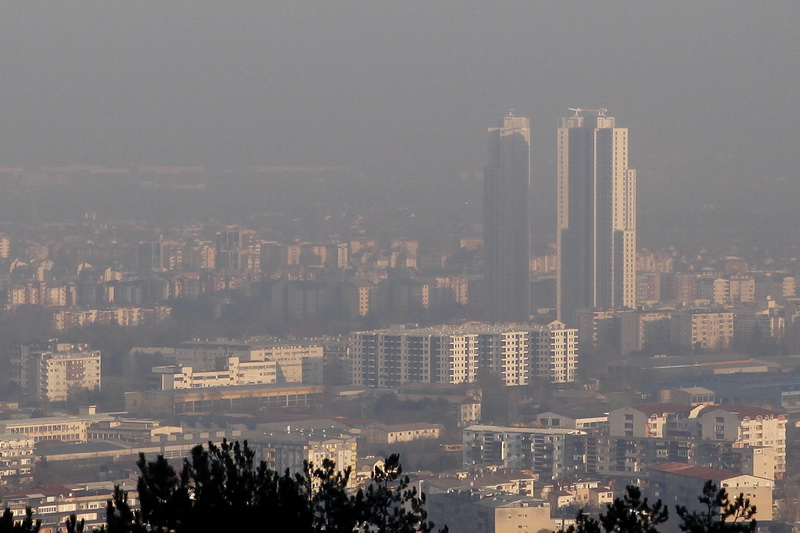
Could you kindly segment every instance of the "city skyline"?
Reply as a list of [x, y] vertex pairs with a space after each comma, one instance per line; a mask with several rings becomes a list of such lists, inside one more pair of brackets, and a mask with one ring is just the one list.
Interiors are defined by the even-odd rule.
[[528, 320], [529, 311], [529, 251], [530, 231], [529, 222], [530, 154], [530, 119], [516, 116], [510, 111], [497, 128], [489, 128], [489, 156], [484, 178], [484, 312], [487, 318], [494, 321], [511, 321]]
[[[587, 308], [614, 309], [636, 307], [636, 171], [628, 167], [628, 129], [617, 127], [614, 117], [606, 116], [607, 109], [585, 110], [573, 107], [574, 116], [564, 118], [558, 131], [557, 152], [557, 248], [558, 252], [557, 317], [570, 325], [575, 324], [574, 311]], [[595, 114], [590, 116], [581, 115], [585, 111]]]

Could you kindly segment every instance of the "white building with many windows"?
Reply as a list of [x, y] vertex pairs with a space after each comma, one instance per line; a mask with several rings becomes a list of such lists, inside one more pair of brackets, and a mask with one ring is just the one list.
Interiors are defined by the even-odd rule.
[[348, 353], [351, 365], [351, 380], [353, 384], [371, 387], [395, 387], [410, 383], [462, 383], [475, 381], [482, 370], [497, 373], [507, 386], [527, 385], [533, 377], [553, 382], [574, 382], [578, 361], [577, 330], [567, 328], [558, 321], [545, 326], [465, 324], [460, 326], [441, 326], [414, 329], [396, 328], [354, 333], [351, 337]]
[[97, 350], [92, 350], [88, 344], [59, 343], [55, 339], [44, 342], [30, 345], [22, 345], [18, 356], [12, 360], [13, 379], [17, 381], [26, 397], [32, 401], [45, 401], [61, 402], [66, 401], [72, 392], [80, 390], [99, 390], [101, 385], [101, 353]]

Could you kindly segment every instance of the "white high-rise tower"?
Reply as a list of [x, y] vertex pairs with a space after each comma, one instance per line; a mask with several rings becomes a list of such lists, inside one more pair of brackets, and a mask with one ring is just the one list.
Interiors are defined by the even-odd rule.
[[[603, 309], [636, 308], [635, 270], [636, 266], [636, 172], [628, 167], [628, 129], [616, 127], [614, 118], [606, 116], [606, 109], [591, 110], [573, 109], [575, 115], [563, 119], [558, 132], [557, 191], [559, 273], [558, 277], [557, 304], [559, 319], [571, 326], [575, 324], [574, 312], [580, 309]], [[583, 112], [592, 113], [584, 117]]]

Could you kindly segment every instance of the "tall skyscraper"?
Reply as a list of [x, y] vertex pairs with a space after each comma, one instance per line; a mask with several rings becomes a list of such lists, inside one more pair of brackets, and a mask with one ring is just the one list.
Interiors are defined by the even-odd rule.
[[489, 129], [489, 161], [485, 170], [484, 185], [484, 314], [487, 319], [495, 321], [527, 321], [529, 314], [529, 194], [530, 172], [530, 124], [528, 118], [514, 116], [511, 112], [501, 122], [499, 127]]
[[[558, 132], [557, 191], [559, 274], [558, 278], [557, 305], [559, 319], [571, 326], [575, 325], [574, 312], [579, 309], [593, 309], [634, 308], [636, 304], [635, 268], [636, 258], [636, 172], [628, 167], [628, 129], [616, 127], [614, 118], [606, 116], [606, 109], [592, 110], [572, 109], [574, 116], [563, 118]], [[589, 112], [591, 116], [583, 116], [582, 112]]]

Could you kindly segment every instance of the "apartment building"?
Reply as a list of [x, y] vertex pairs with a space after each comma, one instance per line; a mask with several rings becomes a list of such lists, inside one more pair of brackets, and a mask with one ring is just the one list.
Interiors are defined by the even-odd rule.
[[466, 533], [507, 533], [527, 531], [532, 533], [543, 530], [550, 531], [559, 529], [555, 519], [550, 518], [551, 508], [549, 502], [527, 496], [507, 494], [490, 488], [463, 486], [443, 492], [431, 492], [427, 494], [428, 517], [437, 524], [446, 524], [450, 530]]
[[191, 367], [195, 373], [220, 370], [229, 366], [229, 358], [237, 356], [240, 370], [248, 367], [241, 366], [245, 363], [276, 362], [276, 383], [323, 383], [323, 344], [307, 343], [284, 343], [272, 341], [262, 342], [256, 339], [248, 341], [221, 340], [217, 341], [190, 341], [180, 343], [175, 350], [175, 363], [183, 367]]
[[755, 517], [759, 522], [773, 520], [773, 495], [774, 483], [769, 479], [718, 469], [672, 462], [650, 466], [650, 490], [654, 497], [661, 499], [664, 504], [671, 507], [676, 504], [684, 505], [691, 511], [701, 511], [705, 509], [693, 495], [701, 495], [705, 481], [711, 480], [720, 488], [725, 488], [732, 497], [742, 494], [758, 509]]
[[734, 331], [734, 313], [730, 311], [700, 310], [679, 311], [672, 314], [671, 333], [671, 341], [676, 344], [688, 347], [706, 350], [718, 350], [730, 347]]
[[12, 379], [16, 380], [27, 399], [33, 402], [41, 401], [62, 402], [67, 400], [73, 391], [99, 389], [101, 385], [101, 351], [91, 349], [88, 344], [59, 343], [56, 339], [43, 342], [19, 347], [19, 355], [12, 360]]
[[530, 469], [539, 474], [544, 479], [556, 479], [569, 475], [570, 456], [566, 442], [570, 435], [585, 435], [584, 431], [572, 429], [546, 428], [524, 428], [477, 425], [466, 428], [463, 432], [463, 464], [465, 468], [480, 465], [486, 466], [490, 465], [511, 468]]
[[[85, 485], [78, 488], [59, 485], [47, 485], [3, 494], [3, 502], [12, 513], [15, 520], [23, 520], [28, 506], [34, 511], [34, 518], [42, 521], [40, 533], [55, 533], [63, 529], [65, 520], [74, 513], [78, 521], [85, 521], [85, 531], [92, 531], [105, 525], [107, 501], [111, 499], [114, 488], [112, 483]], [[139, 504], [134, 484], [122, 488], [128, 492], [128, 502], [132, 509], [138, 509]]]
[[530, 331], [531, 342], [534, 355], [533, 359], [535, 363], [535, 376], [551, 383], [567, 383], [575, 381], [579, 358], [578, 347], [578, 333], [576, 329], [568, 328], [561, 322], [556, 321], [538, 329]]
[[33, 483], [34, 447], [34, 439], [25, 435], [2, 433], [0, 437], [0, 485], [5, 490], [9, 487], [25, 487]]
[[87, 442], [89, 427], [95, 422], [115, 420], [113, 416], [98, 414], [90, 414], [82, 416], [64, 416], [6, 420], [0, 420], [0, 434], [7, 434], [31, 438], [36, 443], [43, 441], [57, 441], [77, 443]]
[[238, 357], [232, 356], [227, 358], [223, 369], [216, 371], [194, 372], [193, 368], [177, 365], [157, 366], [152, 369], [158, 390], [189, 389], [193, 388], [233, 386], [255, 384], [269, 384], [277, 382], [278, 366], [277, 361], [260, 361], [240, 362]]
[[416, 423], [386, 425], [384, 424], [377, 424], [370, 426], [367, 430], [367, 439], [369, 443], [377, 443], [392, 444], [398, 442], [408, 442], [423, 439], [438, 439], [444, 430], [444, 426], [440, 424], [436, 424], [421, 422]]
[[[325, 460], [333, 460], [339, 472], [349, 468], [356, 473], [358, 456], [358, 438], [350, 433], [350, 427], [324, 419], [261, 424], [258, 424], [255, 431], [250, 432], [246, 435], [249, 445], [266, 460], [267, 467], [278, 472], [283, 472], [287, 469], [294, 473], [303, 471], [305, 461], [316, 466], [321, 466]], [[353, 474], [349, 481], [349, 487], [355, 487], [357, 477]]]
[[[786, 470], [786, 415], [754, 406], [731, 406], [675, 404], [650, 404], [622, 408], [609, 412], [609, 434], [614, 437], [628, 437], [675, 440], [696, 438], [700, 440], [730, 444], [733, 448], [766, 450], [758, 453], [763, 461], [768, 457], [773, 469], [769, 477], [781, 478]], [[749, 462], [758, 461], [759, 457], [752, 457]]]
[[655, 438], [676, 437], [688, 437], [696, 434], [696, 415], [700, 408], [685, 404], [666, 404], [662, 403], [630, 406], [610, 411], [608, 417], [610, 436]]
[[524, 385], [534, 376], [553, 382], [574, 382], [578, 361], [577, 330], [566, 328], [561, 322], [554, 322], [546, 326], [494, 326], [482, 324], [471, 324], [414, 329], [397, 328], [354, 333], [351, 337], [349, 351], [352, 384], [372, 387], [394, 387], [409, 383], [466, 383], [475, 381], [482, 370], [496, 372], [507, 386]]
[[785, 414], [780, 413], [754, 406], [707, 406], [703, 407], [697, 417], [701, 438], [713, 441], [733, 442], [735, 446], [746, 448], [769, 447], [774, 448], [775, 475], [778, 479], [782, 477], [786, 470], [786, 432], [787, 418]]

